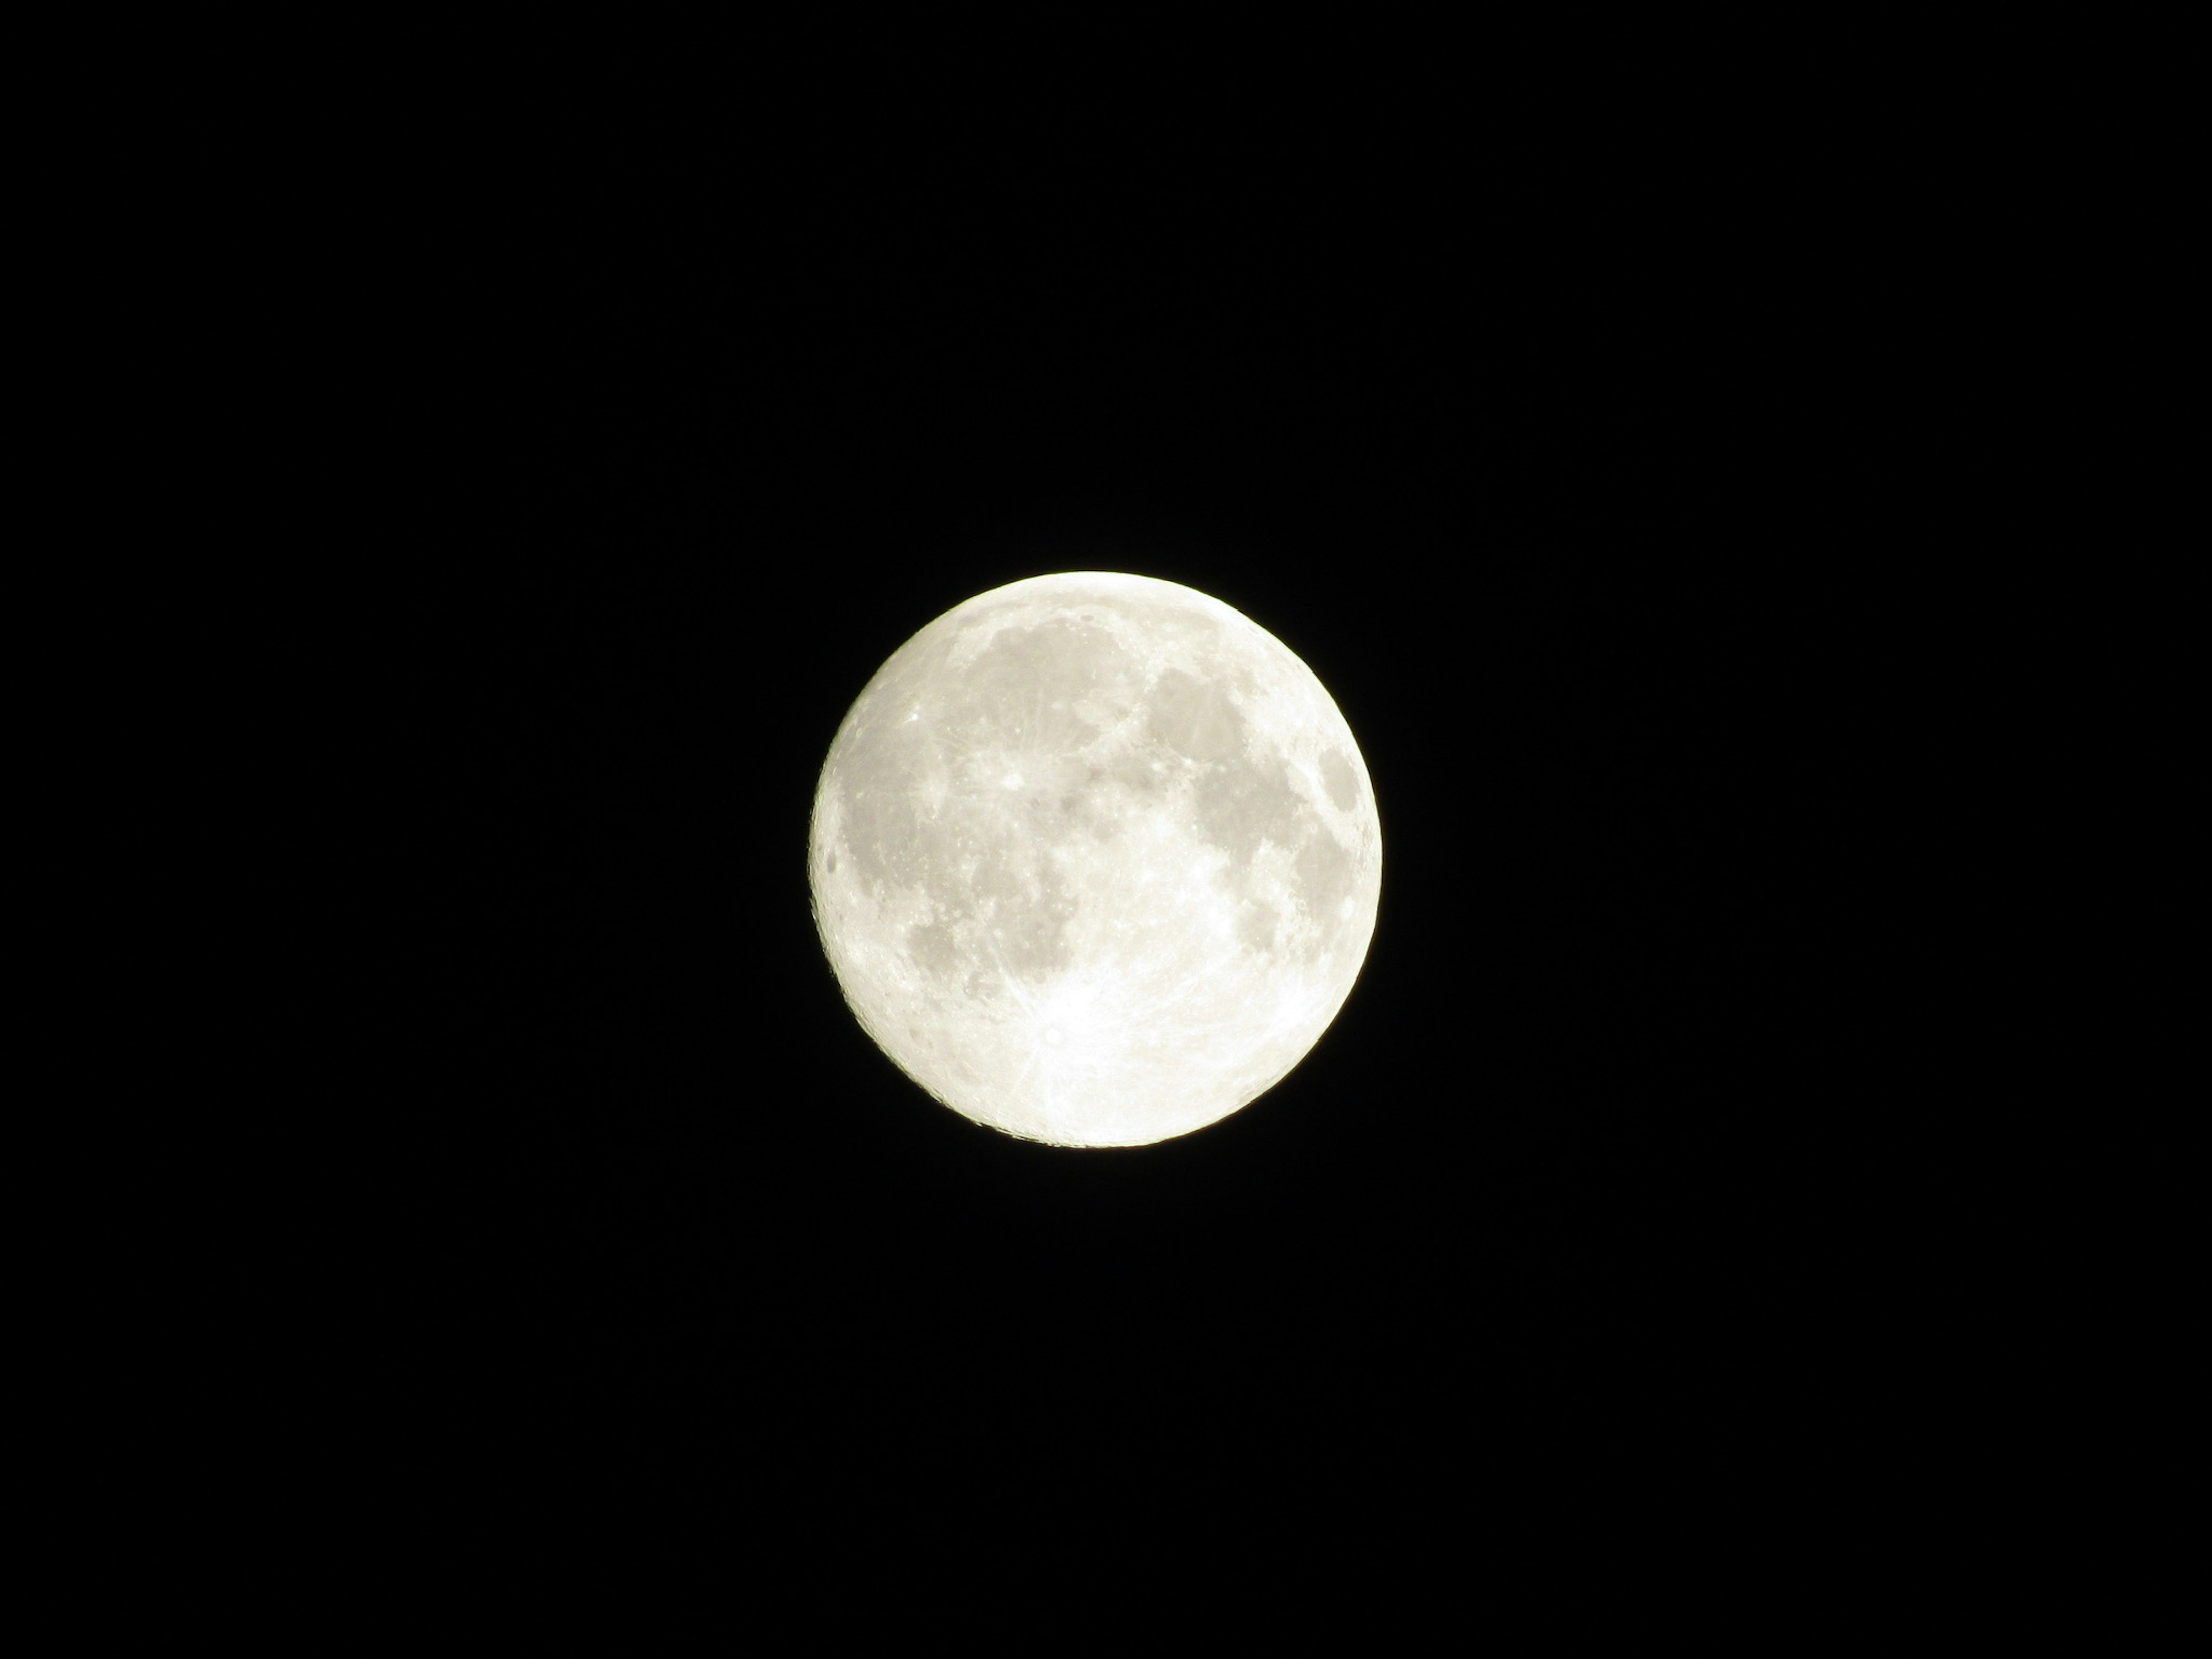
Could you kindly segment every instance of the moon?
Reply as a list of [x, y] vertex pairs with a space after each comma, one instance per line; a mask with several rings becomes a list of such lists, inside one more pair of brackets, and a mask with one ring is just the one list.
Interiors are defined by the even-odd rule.
[[1278, 1083], [1315, 1046], [1352, 991], [1373, 933], [1380, 889], [1382, 837], [1370, 781], [1346, 720], [1315, 674], [1281, 642], [1226, 604], [1175, 583], [1119, 573], [1068, 573], [1019, 581], [972, 598], [933, 621], [891, 655], [860, 695], [832, 741], [814, 799], [808, 855], [814, 918], [832, 971], [861, 1027], [912, 1079], [955, 1112], [1016, 1137], [1068, 1147], [1133, 1146], [1183, 1135], [1228, 1116]]

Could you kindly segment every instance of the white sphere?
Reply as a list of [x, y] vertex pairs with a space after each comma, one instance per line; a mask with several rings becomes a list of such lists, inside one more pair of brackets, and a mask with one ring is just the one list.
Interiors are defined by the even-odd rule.
[[809, 857], [815, 917], [832, 969], [862, 1027], [911, 1078], [957, 1112], [1016, 1136], [1067, 1146], [1136, 1146], [1187, 1133], [1234, 1112], [1281, 1079], [1312, 1048], [1349, 994], [1370, 942], [1381, 884], [1380, 825], [1363, 757], [1340, 711], [1314, 674], [1279, 641], [1225, 604], [1176, 584], [1123, 574], [1073, 573], [1020, 581], [969, 599], [931, 623], [891, 656], [861, 693], [834, 739], [816, 792]]

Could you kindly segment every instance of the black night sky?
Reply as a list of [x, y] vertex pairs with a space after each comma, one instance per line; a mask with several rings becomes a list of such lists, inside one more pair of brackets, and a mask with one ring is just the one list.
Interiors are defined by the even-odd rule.
[[[1809, 897], [1835, 880], [1806, 665], [1850, 596], [1875, 485], [1906, 463], [1887, 428], [1856, 418], [1886, 374], [1880, 283], [1802, 176], [1504, 129], [1453, 144], [1188, 131], [902, 148], [826, 127], [766, 145], [669, 119], [622, 153], [490, 149], [396, 274], [434, 361], [388, 465], [426, 506], [398, 541], [416, 559], [433, 721], [409, 821], [442, 957], [413, 1022], [430, 1169], [400, 1236], [422, 1246], [392, 1382], [455, 1458], [531, 1481], [696, 1487], [848, 1524], [1002, 1542], [1050, 1488], [1109, 1532], [1123, 1515], [1192, 1535], [1324, 1492], [1399, 1511], [1535, 1477], [1555, 1494], [1632, 1462], [1757, 1489], [1771, 1437], [1827, 1410], [1816, 1320], [1837, 1066]], [[971, 1126], [907, 1082], [849, 1015], [813, 934], [803, 856], [815, 775], [842, 714], [886, 655], [951, 605], [1029, 574], [1121, 568], [1193, 586], [1246, 612], [1309, 663], [1346, 711], [1376, 785], [1386, 849], [1381, 916], [1363, 976], [1333, 1029], [1278, 1088], [1212, 1128], [1145, 1150], [1056, 1152]]]

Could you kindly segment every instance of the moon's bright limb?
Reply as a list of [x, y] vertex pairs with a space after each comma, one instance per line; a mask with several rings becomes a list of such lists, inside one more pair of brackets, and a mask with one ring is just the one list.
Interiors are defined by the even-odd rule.
[[836, 735], [816, 793], [809, 857], [815, 915], [830, 965], [862, 1026], [911, 1078], [962, 1115], [1020, 1137], [1074, 1147], [1147, 1145], [1216, 1122], [1273, 1086], [1312, 1048], [1349, 994], [1370, 943], [1379, 897], [1382, 840], [1364, 759], [1340, 711], [1314, 674], [1279, 641], [1228, 605], [1180, 585], [1127, 574], [1078, 572], [1020, 581], [969, 599], [930, 623], [892, 655], [862, 692]]

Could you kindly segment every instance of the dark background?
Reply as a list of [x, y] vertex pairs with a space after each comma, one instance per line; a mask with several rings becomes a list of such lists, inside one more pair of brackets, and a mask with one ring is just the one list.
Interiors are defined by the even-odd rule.
[[[1402, 1510], [1520, 1481], [1565, 1504], [1633, 1463], [1744, 1501], [1852, 1447], [1846, 1264], [1876, 1236], [1841, 1189], [1850, 1029], [1820, 923], [1838, 904], [1834, 679], [1879, 680], [1850, 631], [1942, 437], [1942, 372], [1900, 362], [1930, 296], [1867, 156], [1682, 136], [1666, 145], [1537, 122], [1353, 142], [1301, 129], [901, 141], [825, 126], [764, 140], [662, 116], [621, 150], [492, 141], [452, 163], [389, 269], [410, 410], [377, 449], [406, 506], [387, 544], [418, 596], [394, 657], [428, 723], [409, 823], [434, 973], [399, 1019], [428, 1156], [407, 1186], [407, 1341], [377, 1358], [449, 1460], [537, 1481], [691, 1485], [860, 1523], [1002, 1539], [1069, 1492], [1084, 1515], [1204, 1532], [1328, 1491]], [[850, 1017], [813, 934], [803, 857], [815, 776], [846, 708], [900, 642], [961, 599], [1024, 576], [1088, 568], [1181, 581], [1235, 605], [1296, 651], [1334, 694], [1365, 752], [1385, 837], [1382, 913], [1359, 984], [1310, 1058], [1266, 1097], [1202, 1133], [1143, 1150], [1053, 1151], [970, 1125], [905, 1080]]]

